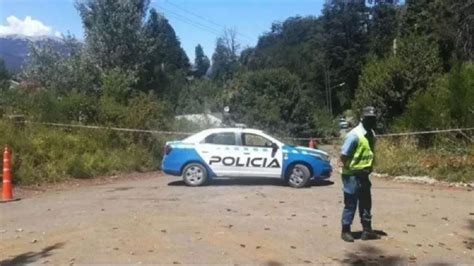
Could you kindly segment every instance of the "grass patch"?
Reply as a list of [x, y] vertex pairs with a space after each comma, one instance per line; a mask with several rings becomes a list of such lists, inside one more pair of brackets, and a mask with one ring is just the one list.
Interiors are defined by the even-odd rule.
[[97, 130], [79, 129], [62, 129], [39, 126], [23, 125], [19, 126], [5, 121], [0, 121], [0, 145], [8, 144], [13, 149], [13, 175], [15, 184], [30, 185], [51, 182], [58, 182], [68, 178], [88, 178], [100, 175], [139, 171], [150, 171], [158, 168], [161, 158], [164, 139], [149, 135], [142, 135], [138, 136], [131, 134]]
[[439, 180], [453, 182], [474, 182], [474, 144], [457, 139], [455, 140], [448, 138], [430, 140], [433, 144], [426, 148], [421, 147], [426, 143], [426, 139], [419, 139], [412, 137], [402, 137], [400, 138], [389, 138], [379, 139], [376, 146], [376, 168], [377, 172], [384, 173], [391, 175], [429, 176]]

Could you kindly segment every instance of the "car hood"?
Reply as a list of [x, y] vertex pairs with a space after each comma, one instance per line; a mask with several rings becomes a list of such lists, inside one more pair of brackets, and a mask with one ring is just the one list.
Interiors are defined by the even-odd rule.
[[284, 148], [284, 150], [286, 150], [291, 153], [295, 153], [308, 154], [318, 156], [325, 160], [329, 160], [329, 154], [326, 152], [318, 149], [308, 148], [310, 147], [297, 146], [285, 145]]

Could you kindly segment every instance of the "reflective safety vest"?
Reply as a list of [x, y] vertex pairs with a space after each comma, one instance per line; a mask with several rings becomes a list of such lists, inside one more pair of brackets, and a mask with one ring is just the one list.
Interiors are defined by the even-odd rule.
[[355, 127], [354, 132], [358, 137], [358, 143], [354, 153], [352, 157], [347, 160], [342, 169], [342, 175], [352, 175], [357, 173], [366, 168], [371, 168], [373, 165], [373, 161], [374, 155], [368, 140], [365, 136], [359, 129]]

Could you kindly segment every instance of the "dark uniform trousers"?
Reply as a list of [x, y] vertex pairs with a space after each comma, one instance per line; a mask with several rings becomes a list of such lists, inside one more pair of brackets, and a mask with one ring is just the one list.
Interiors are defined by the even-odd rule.
[[362, 173], [354, 175], [342, 175], [343, 186], [344, 194], [344, 207], [342, 217], [342, 226], [350, 226], [353, 221], [358, 204], [359, 206], [359, 214], [362, 224], [364, 228], [371, 228], [371, 217], [372, 219], [371, 210], [372, 205], [371, 194], [371, 184], [368, 173]]

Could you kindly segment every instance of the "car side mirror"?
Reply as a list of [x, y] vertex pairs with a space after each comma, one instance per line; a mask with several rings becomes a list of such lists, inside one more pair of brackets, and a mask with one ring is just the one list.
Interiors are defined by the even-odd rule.
[[272, 143], [271, 145], [272, 149], [272, 157], [274, 157], [279, 148], [277, 144], [276, 143]]
[[279, 147], [276, 143], [272, 143], [271, 146], [274, 152], [275, 151], [279, 149]]

